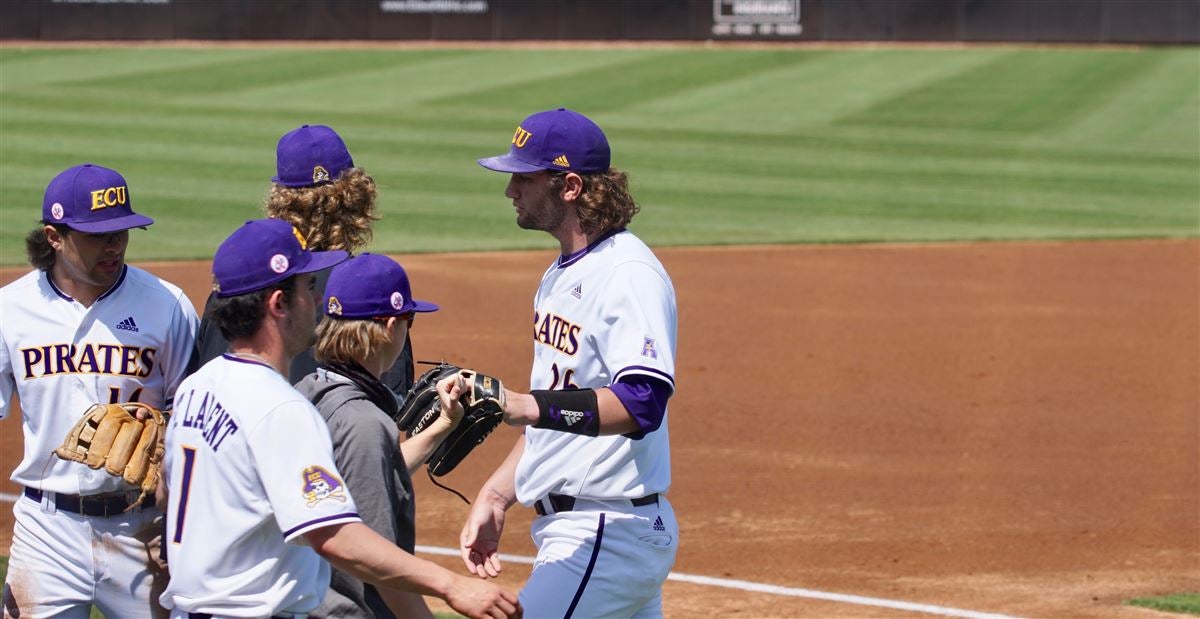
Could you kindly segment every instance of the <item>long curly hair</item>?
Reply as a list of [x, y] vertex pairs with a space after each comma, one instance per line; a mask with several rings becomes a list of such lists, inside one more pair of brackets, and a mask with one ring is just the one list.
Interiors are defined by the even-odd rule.
[[293, 188], [274, 183], [263, 209], [267, 216], [289, 222], [305, 236], [308, 249], [321, 251], [341, 249], [352, 253], [370, 243], [373, 223], [379, 219], [375, 206], [377, 192], [375, 180], [360, 168], [352, 168], [330, 183], [309, 187]]
[[[26, 252], [29, 263], [38, 270], [48, 272], [53, 269], [57, 258], [56, 251], [49, 243], [45, 230], [45, 223], [30, 231], [25, 238]], [[47, 224], [53, 225], [60, 235], [66, 236], [70, 232], [69, 228], [60, 224]]]
[[[628, 225], [640, 210], [629, 191], [628, 174], [614, 167], [610, 167], [607, 171], [592, 173], [576, 173], [583, 179], [583, 190], [581, 196], [574, 202], [583, 232], [590, 235], [624, 227]], [[559, 196], [564, 187], [566, 172], [552, 170], [549, 186], [553, 196]]]

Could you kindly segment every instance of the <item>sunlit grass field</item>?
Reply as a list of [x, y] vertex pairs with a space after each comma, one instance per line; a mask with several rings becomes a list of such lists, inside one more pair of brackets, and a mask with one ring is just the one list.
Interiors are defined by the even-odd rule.
[[23, 48], [0, 46], [0, 264], [23, 263], [23, 237], [39, 217], [43, 187], [60, 170], [85, 160], [115, 168], [126, 176], [135, 208], [158, 220], [148, 232], [134, 232], [129, 260], [210, 258], [217, 244], [243, 220], [257, 216], [274, 170], [274, 147], [279, 135], [303, 123], [328, 123], [344, 136], [356, 161], [379, 181], [381, 214], [372, 249], [381, 252], [469, 251], [552, 246], [551, 237], [519, 230], [503, 190], [507, 177], [480, 169], [473, 160], [505, 151], [517, 122], [531, 112], [565, 105], [589, 115], [608, 131], [616, 165], [631, 172], [634, 194], [644, 208], [632, 228], [652, 245], [1158, 237], [1200, 236], [1200, 55], [1195, 48], [1120, 49], [981, 47], [950, 49], [753, 49], [654, 47], [623, 49], [346, 49], [287, 47], [182, 47]]

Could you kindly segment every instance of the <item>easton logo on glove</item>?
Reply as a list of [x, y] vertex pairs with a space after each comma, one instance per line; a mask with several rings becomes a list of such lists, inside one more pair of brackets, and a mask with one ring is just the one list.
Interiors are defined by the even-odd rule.
[[437, 391], [437, 382], [460, 371], [469, 385], [460, 398], [464, 411], [462, 419], [433, 452], [427, 463], [429, 474], [440, 477], [449, 473], [502, 422], [506, 403], [502, 382], [497, 378], [449, 364], [443, 363], [421, 375], [407, 395], [403, 406], [397, 416], [397, 425], [409, 438], [427, 429], [440, 416], [440, 401]]
[[[61, 459], [85, 464], [93, 469], [104, 468], [109, 474], [122, 477], [126, 482], [138, 487], [142, 493], [133, 504], [137, 504], [148, 494], [154, 492], [164, 452], [163, 440], [166, 420], [159, 410], [141, 403], [119, 403], [115, 404], [93, 404], [68, 433], [63, 443], [54, 453]], [[146, 411], [146, 419], [139, 420], [136, 413], [140, 410]]]

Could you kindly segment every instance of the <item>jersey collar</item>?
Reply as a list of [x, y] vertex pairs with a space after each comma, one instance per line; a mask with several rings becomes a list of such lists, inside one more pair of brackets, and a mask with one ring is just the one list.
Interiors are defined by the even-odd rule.
[[565, 268], [578, 261], [601, 243], [619, 233], [623, 232], [627, 229], [623, 227], [607, 231], [586, 247], [578, 251], [568, 255], [560, 255], [558, 262], [557, 268]]
[[[96, 299], [97, 302], [111, 296], [120, 287], [127, 275], [128, 265], [122, 265], [122, 270], [120, 275], [113, 285]], [[52, 278], [49, 271], [45, 271], [44, 274], [49, 285], [54, 292], [61, 298], [70, 302], [75, 302], [75, 299], [67, 294], [57, 287]]]

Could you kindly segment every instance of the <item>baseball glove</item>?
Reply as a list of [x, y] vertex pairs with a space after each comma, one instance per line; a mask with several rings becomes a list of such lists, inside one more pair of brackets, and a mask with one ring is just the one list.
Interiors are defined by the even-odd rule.
[[[141, 403], [93, 404], [68, 433], [62, 445], [54, 452], [61, 459], [85, 464], [93, 469], [103, 468], [110, 474], [121, 477], [128, 483], [138, 487], [141, 492], [136, 503], [155, 490], [160, 466], [164, 453], [165, 418], [159, 410]], [[136, 414], [139, 408], [147, 412], [146, 420], [138, 420]]]
[[460, 371], [468, 382], [468, 389], [459, 397], [464, 410], [462, 419], [433, 452], [427, 462], [428, 471], [434, 476], [443, 476], [449, 473], [502, 422], [506, 403], [503, 385], [499, 379], [470, 370], [462, 370], [456, 366], [443, 363], [423, 374], [410, 391], [399, 414], [398, 426], [410, 437], [427, 429], [440, 414], [440, 402], [436, 388], [439, 381]]

